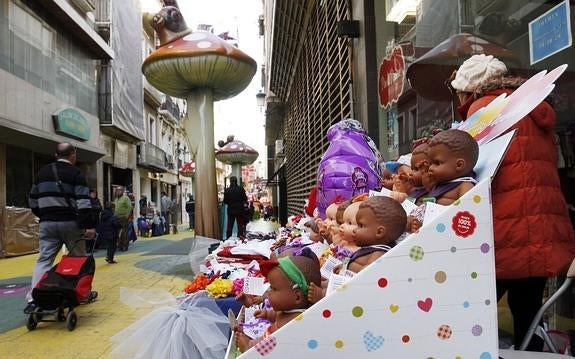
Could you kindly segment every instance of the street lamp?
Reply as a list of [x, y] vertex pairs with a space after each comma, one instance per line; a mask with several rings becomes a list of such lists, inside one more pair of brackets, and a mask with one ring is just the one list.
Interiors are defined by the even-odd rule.
[[256, 95], [257, 106], [261, 109], [265, 106], [265, 100], [266, 96], [265, 93], [261, 92], [263, 91], [261, 89]]

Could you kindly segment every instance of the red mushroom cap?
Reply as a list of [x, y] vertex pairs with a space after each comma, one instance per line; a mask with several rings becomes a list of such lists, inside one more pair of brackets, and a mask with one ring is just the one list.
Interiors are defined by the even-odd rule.
[[184, 162], [180, 168], [179, 171], [181, 175], [188, 177], [192, 177], [195, 173], [195, 163], [193, 162]]
[[171, 96], [183, 98], [196, 89], [203, 88], [212, 89], [215, 101], [235, 96], [248, 86], [257, 69], [257, 64], [251, 57], [219, 37], [208, 32], [198, 31], [179, 38], [164, 45], [147, 57], [142, 66], [142, 70], [148, 81], [159, 90]]
[[259, 154], [256, 150], [242, 142], [243, 141], [235, 140], [228, 143], [220, 149], [216, 151], [216, 159], [226, 164], [237, 164], [246, 165], [252, 163], [258, 158]]

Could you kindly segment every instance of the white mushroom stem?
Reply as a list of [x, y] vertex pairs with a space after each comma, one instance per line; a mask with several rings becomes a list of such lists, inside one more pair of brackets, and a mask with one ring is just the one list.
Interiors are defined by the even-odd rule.
[[233, 163], [231, 166], [231, 175], [236, 177], [238, 180], [238, 185], [242, 186], [241, 165], [242, 164], [237, 163]]
[[190, 93], [187, 97], [187, 116], [184, 121], [184, 126], [192, 154], [196, 152], [195, 163], [195, 173], [194, 190], [196, 207], [195, 216], [195, 227], [196, 233], [200, 233], [204, 236], [215, 239], [220, 238], [219, 216], [217, 203], [218, 203], [216, 180], [214, 144], [213, 94], [211, 89], [203, 89]]

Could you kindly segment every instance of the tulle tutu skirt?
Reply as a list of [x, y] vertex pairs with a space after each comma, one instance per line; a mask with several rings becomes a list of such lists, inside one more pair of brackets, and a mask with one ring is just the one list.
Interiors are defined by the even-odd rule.
[[223, 314], [213, 299], [208, 297], [205, 292], [197, 292], [184, 297], [177, 307], [163, 307], [155, 310], [150, 313], [112, 337], [111, 341], [116, 345], [111, 354], [112, 358], [162, 359], [213, 359], [220, 359], [224, 357], [228, 343], [230, 328], [227, 317]]

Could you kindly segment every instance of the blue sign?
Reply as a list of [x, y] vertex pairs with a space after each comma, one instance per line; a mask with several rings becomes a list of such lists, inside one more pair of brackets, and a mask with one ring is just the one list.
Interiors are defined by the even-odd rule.
[[530, 59], [531, 65], [544, 59], [572, 45], [572, 41], [570, 21], [570, 12], [569, 1], [565, 0], [529, 23], [529, 31]]

